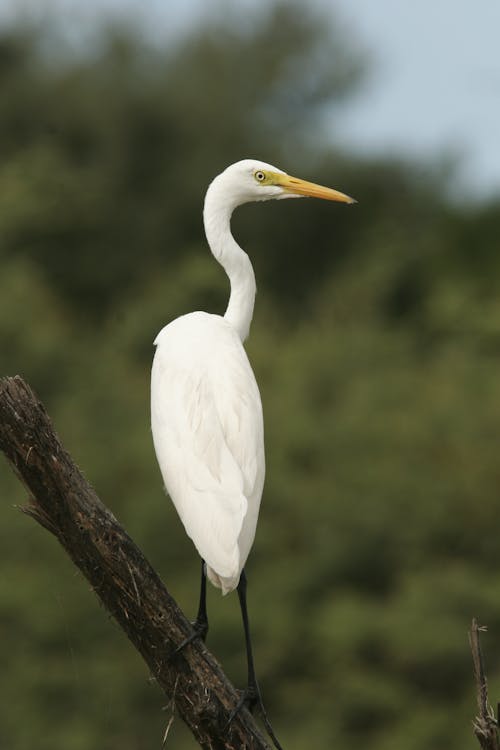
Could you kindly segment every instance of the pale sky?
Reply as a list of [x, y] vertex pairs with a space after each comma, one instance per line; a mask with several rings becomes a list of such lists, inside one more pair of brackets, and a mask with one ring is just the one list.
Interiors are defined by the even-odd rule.
[[[500, 192], [500, 0], [422, 0], [418, 3], [402, 0], [308, 0], [328, 15], [335, 12], [344, 21], [346, 28], [370, 53], [373, 64], [371, 74], [359, 95], [335, 122], [334, 133], [341, 133], [346, 148], [363, 153], [395, 153], [432, 163], [446, 154], [459, 157], [461, 165], [457, 177], [457, 194], [484, 196]], [[221, 0], [118, 0], [18, 0], [0, 0], [0, 24], [22, 8], [26, 15], [42, 16], [49, 5], [68, 18], [68, 23], [79, 22], [84, 16], [89, 24], [104, 14], [139, 13], [143, 18], [147, 7], [146, 21], [155, 34], [175, 34], [221, 8]], [[269, 0], [232, 0], [229, 7], [243, 20], [246, 13]]]
[[486, 194], [493, 191], [500, 195], [500, 0], [423, 0], [418, 3], [401, 0], [337, 0], [335, 4], [376, 57], [371, 85], [346, 113], [346, 123], [349, 133], [347, 140], [363, 150], [381, 149], [421, 155], [427, 158], [444, 150], [461, 154], [463, 161], [461, 175], [462, 189], [466, 194], [468, 187]]

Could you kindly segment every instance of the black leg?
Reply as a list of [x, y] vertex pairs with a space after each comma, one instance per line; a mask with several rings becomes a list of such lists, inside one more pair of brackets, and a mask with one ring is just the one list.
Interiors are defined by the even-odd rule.
[[237, 588], [244, 630], [246, 647], [248, 671], [248, 677], [247, 688], [243, 693], [237, 705], [231, 714], [229, 724], [244, 704], [251, 710], [257, 705], [260, 711], [264, 725], [274, 745], [277, 750], [283, 750], [281, 745], [275, 735], [264, 708], [256, 676], [254, 664], [250, 632], [246, 597], [247, 587], [247, 581], [244, 569], [241, 574], [239, 583]]
[[205, 563], [202, 559], [201, 564], [201, 573], [200, 594], [198, 612], [195, 620], [192, 624], [194, 632], [189, 636], [176, 648], [175, 653], [180, 652], [186, 646], [197, 638], [201, 638], [204, 642], [208, 632], [208, 620], [206, 602], [206, 570]]
[[243, 569], [237, 589], [241, 612], [244, 630], [247, 659], [248, 677], [246, 693], [246, 702], [251, 710], [260, 699], [260, 693], [256, 677], [253, 656], [250, 632], [246, 597], [247, 587], [247, 581], [245, 572]]
[[206, 602], [206, 566], [204, 560], [201, 560], [201, 571], [200, 594], [198, 612], [193, 626], [204, 642], [208, 632], [208, 620]]

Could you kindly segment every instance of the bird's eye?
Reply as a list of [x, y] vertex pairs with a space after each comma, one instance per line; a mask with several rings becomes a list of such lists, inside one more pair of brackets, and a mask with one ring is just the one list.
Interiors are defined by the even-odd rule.
[[255, 179], [259, 182], [263, 182], [265, 180], [265, 176], [264, 172], [260, 171], [256, 171], [254, 174]]

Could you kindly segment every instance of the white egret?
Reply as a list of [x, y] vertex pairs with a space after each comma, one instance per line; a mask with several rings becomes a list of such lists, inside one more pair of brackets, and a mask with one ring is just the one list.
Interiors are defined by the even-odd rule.
[[[265, 475], [263, 419], [259, 389], [242, 343], [248, 335], [253, 313], [256, 288], [254, 272], [248, 256], [235, 241], [230, 230], [231, 214], [236, 207], [247, 202], [308, 196], [347, 203], [356, 202], [343, 193], [293, 177], [264, 162], [246, 159], [231, 165], [212, 181], [206, 194], [203, 217], [206, 235], [210, 249], [229, 277], [231, 289], [229, 301], [224, 317], [199, 311], [184, 315], [165, 326], [156, 337], [151, 386], [151, 411], [154, 446], [166, 489], [172, 500], [188, 534], [202, 559], [202, 576], [199, 608], [193, 635], [181, 647], [197, 636], [205, 638], [208, 628], [206, 605], [206, 577], [225, 594], [237, 587], [245, 632], [248, 666], [248, 686], [243, 696], [250, 708], [258, 701], [269, 731], [254, 671], [247, 615], [245, 564], [254, 539]], [[271, 729], [271, 738], [280, 747]]]

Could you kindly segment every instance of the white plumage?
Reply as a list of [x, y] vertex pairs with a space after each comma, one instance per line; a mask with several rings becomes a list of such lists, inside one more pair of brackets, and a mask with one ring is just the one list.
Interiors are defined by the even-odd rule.
[[342, 193], [294, 178], [264, 162], [244, 160], [230, 166], [211, 183], [205, 199], [204, 222], [208, 243], [213, 254], [226, 271], [231, 283], [231, 295], [224, 317], [198, 311], [179, 318], [163, 328], [155, 340], [156, 348], [152, 371], [151, 400], [152, 428], [155, 449], [165, 486], [189, 535], [207, 566], [207, 574], [212, 582], [226, 593], [236, 587], [254, 539], [265, 473], [262, 407], [258, 388], [242, 343], [248, 334], [253, 312], [255, 293], [255, 278], [249, 258], [233, 239], [230, 229], [230, 218], [235, 207], [245, 202], [307, 195], [345, 202], [354, 202]]
[[177, 319], [162, 330], [155, 341], [157, 347], [152, 372], [152, 397], [156, 407], [152, 409], [152, 425], [154, 441], [166, 488], [189, 535], [206, 564], [208, 578], [225, 593], [235, 588], [253, 542], [264, 480], [264, 453], [262, 409], [258, 387], [241, 341], [233, 327], [222, 317], [196, 311]]

